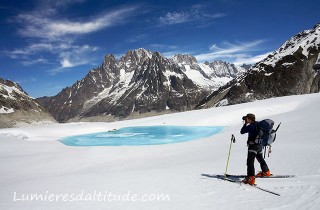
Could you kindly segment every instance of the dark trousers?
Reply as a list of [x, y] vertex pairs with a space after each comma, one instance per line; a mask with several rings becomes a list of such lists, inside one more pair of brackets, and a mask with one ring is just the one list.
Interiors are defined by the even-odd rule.
[[261, 169], [263, 172], [267, 172], [269, 169], [263, 157], [262, 152], [263, 154], [262, 150], [263, 148], [261, 144], [254, 144], [250, 145], [250, 143], [248, 147], [247, 165], [247, 175], [250, 176], [255, 176], [255, 169], [254, 164], [255, 158], [257, 159], [260, 164]]

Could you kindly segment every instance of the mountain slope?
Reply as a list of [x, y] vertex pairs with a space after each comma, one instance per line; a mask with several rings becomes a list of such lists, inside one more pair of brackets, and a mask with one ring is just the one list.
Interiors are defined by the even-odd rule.
[[275, 51], [264, 59], [256, 64], [242, 76], [229, 82], [228, 84], [215, 91], [204, 99], [196, 106], [197, 108], [206, 107], [236, 104], [251, 101], [272, 97], [319, 92], [320, 88], [319, 73], [319, 63], [320, 41], [320, 24], [317, 24], [313, 29], [304, 31], [294, 36], [283, 44], [279, 49]]
[[143, 49], [129, 51], [117, 61], [113, 55], [106, 55], [103, 64], [99, 67], [90, 71], [83, 80], [76, 82], [73, 86], [63, 89], [60, 93], [53, 97], [47, 97], [39, 98], [38, 101], [60, 122], [83, 120], [109, 120], [139, 117], [163, 113], [190, 110], [198, 103], [201, 98], [205, 97], [208, 93], [226, 83], [246, 70], [227, 63], [219, 62], [219, 66], [214, 63], [208, 64], [198, 64], [195, 58], [189, 55], [176, 55], [172, 60], [163, 56], [158, 52], [153, 52]]
[[25, 123], [30, 124], [28, 123], [45, 122], [56, 122], [49, 113], [32, 98], [25, 92], [23, 90], [18, 84], [11, 81], [0, 78], [0, 127], [11, 127], [17, 124], [21, 123]]

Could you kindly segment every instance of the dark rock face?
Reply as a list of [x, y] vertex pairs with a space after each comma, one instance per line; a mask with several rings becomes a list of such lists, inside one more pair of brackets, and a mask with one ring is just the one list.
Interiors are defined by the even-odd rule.
[[23, 123], [30, 123], [42, 121], [55, 122], [55, 121], [52, 117], [43, 107], [38, 104], [36, 100], [30, 97], [18, 84], [11, 81], [0, 78], [0, 127], [11, 127], [20, 122]]
[[236, 104], [267, 98], [291, 95], [319, 92], [319, 71], [317, 71], [318, 59], [320, 48], [320, 23], [313, 28], [313, 29], [302, 32], [296, 35], [286, 42], [276, 51], [260, 62], [256, 64], [242, 76], [233, 80], [226, 85], [203, 99], [195, 108]]
[[[64, 122], [96, 117], [96, 120], [119, 119], [164, 113], [190, 110], [198, 103], [201, 98], [205, 97], [210, 89], [216, 88], [217, 84], [211, 79], [215, 73], [216, 69], [207, 67], [207, 72], [202, 71], [201, 67], [193, 56], [187, 55], [177, 55], [172, 59], [166, 58], [157, 52], [153, 52], [142, 49], [129, 51], [117, 61], [113, 55], [106, 55], [102, 65], [99, 67], [90, 71], [84, 79], [76, 82], [73, 86], [63, 89], [60, 93], [53, 97], [49, 97], [38, 98], [38, 101], [60, 122]], [[200, 80], [194, 81], [188, 74], [191, 72], [200, 74]], [[235, 71], [241, 74], [244, 70], [239, 67]], [[202, 86], [202, 79], [211, 83]], [[235, 75], [229, 75], [227, 72], [226, 76], [231, 80]]]

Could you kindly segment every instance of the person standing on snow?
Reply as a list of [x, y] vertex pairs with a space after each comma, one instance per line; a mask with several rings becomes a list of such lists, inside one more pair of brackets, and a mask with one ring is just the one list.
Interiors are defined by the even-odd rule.
[[244, 124], [240, 131], [241, 135], [242, 134], [248, 133], [248, 138], [247, 143], [248, 147], [247, 164], [247, 176], [242, 182], [246, 184], [254, 185], [255, 183], [255, 171], [254, 164], [255, 158], [257, 159], [260, 164], [261, 168], [262, 171], [260, 172], [256, 175], [257, 177], [266, 176], [270, 176], [270, 171], [263, 157], [262, 153], [263, 147], [260, 142], [257, 141], [258, 131], [255, 119], [255, 115], [250, 113], [245, 116], [243, 116]]

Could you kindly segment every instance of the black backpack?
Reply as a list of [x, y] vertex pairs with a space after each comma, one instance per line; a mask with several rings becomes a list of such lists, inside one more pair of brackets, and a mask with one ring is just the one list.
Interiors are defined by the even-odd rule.
[[256, 123], [258, 134], [256, 141], [264, 146], [271, 146], [271, 144], [275, 141], [276, 137], [276, 133], [281, 124], [280, 122], [276, 129], [273, 129], [274, 123], [274, 121], [270, 119], [265, 119]]

